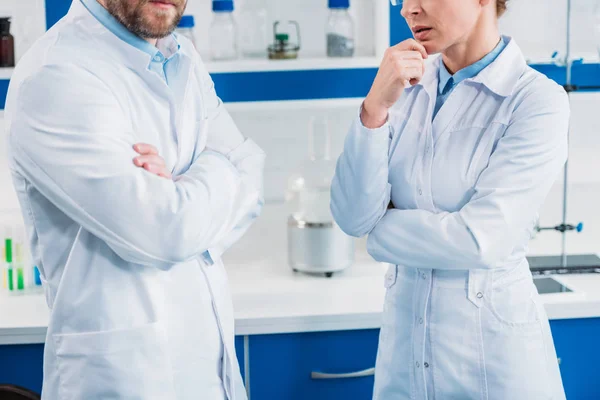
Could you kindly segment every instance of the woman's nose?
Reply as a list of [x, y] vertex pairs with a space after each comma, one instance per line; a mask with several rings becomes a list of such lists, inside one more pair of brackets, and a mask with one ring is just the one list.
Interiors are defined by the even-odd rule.
[[402, 3], [401, 15], [405, 18], [413, 17], [421, 13], [422, 11], [421, 7], [420, 0], [404, 0]]

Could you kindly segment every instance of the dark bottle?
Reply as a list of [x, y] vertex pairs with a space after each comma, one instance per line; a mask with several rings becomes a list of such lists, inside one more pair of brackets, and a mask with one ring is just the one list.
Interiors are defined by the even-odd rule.
[[0, 67], [15, 67], [15, 58], [14, 37], [10, 33], [10, 18], [0, 18]]

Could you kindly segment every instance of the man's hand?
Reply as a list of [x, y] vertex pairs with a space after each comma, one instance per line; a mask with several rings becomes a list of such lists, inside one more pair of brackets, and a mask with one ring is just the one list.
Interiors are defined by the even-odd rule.
[[152, 145], [143, 143], [138, 143], [133, 146], [134, 150], [141, 155], [133, 158], [134, 165], [143, 168], [152, 173], [164, 178], [171, 179], [172, 177], [171, 173], [167, 169], [166, 164], [163, 158], [158, 154], [158, 150]]
[[385, 55], [373, 84], [364, 102], [361, 116], [362, 124], [371, 129], [381, 127], [387, 119], [389, 109], [397, 102], [406, 86], [416, 84], [422, 79], [425, 69], [424, 59], [428, 57], [426, 49], [419, 43], [413, 39], [408, 39], [386, 50]]

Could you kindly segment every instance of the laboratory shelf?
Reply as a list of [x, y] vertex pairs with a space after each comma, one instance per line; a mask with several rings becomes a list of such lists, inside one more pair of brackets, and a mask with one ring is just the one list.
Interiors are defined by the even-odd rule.
[[0, 80], [9, 80], [11, 77], [14, 71], [14, 68], [0, 68]]
[[363, 68], [378, 68], [381, 60], [379, 57], [332, 58], [320, 57], [322, 58], [307, 58], [289, 60], [247, 59], [240, 59], [222, 62], [206, 62], [207, 69], [211, 74], [222, 73], [229, 73], [285, 71], [310, 70], [360, 69]]
[[227, 103], [227, 108], [229, 112], [240, 113], [269, 112], [288, 111], [292, 110], [297, 111], [328, 110], [354, 108], [358, 108], [364, 99], [361, 97], [357, 98], [324, 99], [312, 100], [313, 99], [305, 100], [270, 101], [250, 102], [233, 102]]

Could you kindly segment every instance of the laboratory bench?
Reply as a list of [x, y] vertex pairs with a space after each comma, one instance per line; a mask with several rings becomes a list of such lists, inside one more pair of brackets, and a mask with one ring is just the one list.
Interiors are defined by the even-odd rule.
[[[295, 273], [287, 266], [285, 208], [278, 205], [269, 205], [249, 232], [224, 258], [232, 289], [236, 324], [236, 348], [243, 376], [253, 400], [346, 399], [371, 399], [381, 313], [385, 294], [384, 277], [387, 266], [373, 261], [366, 252], [364, 240], [357, 240], [355, 265], [331, 278]], [[551, 325], [568, 400], [600, 398], [600, 381], [596, 377], [600, 360], [600, 347], [596, 344], [600, 333], [600, 274], [551, 276], [558, 282], [569, 288], [571, 292], [542, 294]], [[4, 292], [0, 297], [0, 382], [19, 384], [39, 391], [41, 387], [43, 347], [49, 314], [43, 295], [9, 296]]]

